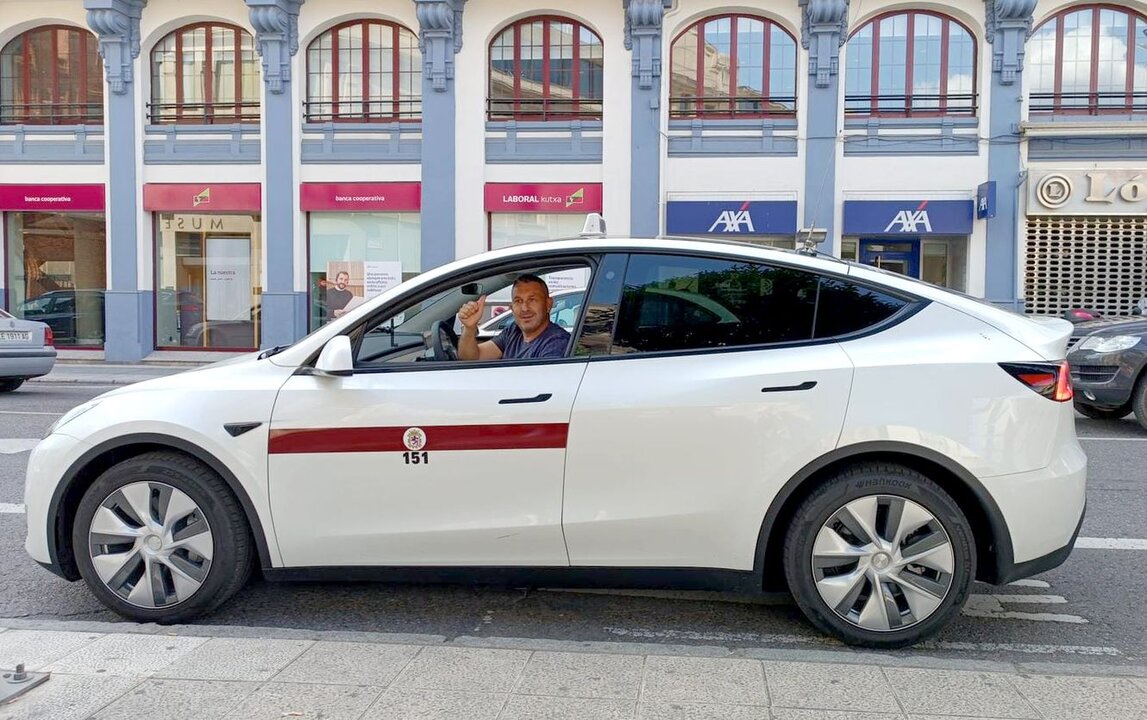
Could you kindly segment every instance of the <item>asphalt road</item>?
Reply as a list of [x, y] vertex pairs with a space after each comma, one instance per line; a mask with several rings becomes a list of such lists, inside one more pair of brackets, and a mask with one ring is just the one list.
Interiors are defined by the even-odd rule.
[[[588, 641], [625, 641], [718, 647], [841, 650], [841, 646], [812, 630], [786, 596], [746, 597], [705, 593], [599, 592], [345, 583], [276, 584], [257, 580], [200, 624], [284, 628]], [[978, 584], [964, 614], [933, 641], [897, 655], [1109, 666], [1114, 673], [1127, 666], [1147, 666], [1147, 615], [1139, 601], [1147, 597], [1147, 549], [1077, 548], [1064, 565], [1019, 585], [992, 587]], [[82, 583], [66, 583], [37, 566], [23, 551], [24, 516], [11, 506], [21, 504], [29, 439], [39, 439], [59, 414], [108, 388], [96, 386], [32, 383], [0, 401], [0, 618], [120, 621], [89, 594]], [[1102, 423], [1079, 417], [1077, 427], [1090, 460], [1088, 515], [1081, 536], [1088, 538], [1147, 541], [1147, 434], [1132, 419]]]

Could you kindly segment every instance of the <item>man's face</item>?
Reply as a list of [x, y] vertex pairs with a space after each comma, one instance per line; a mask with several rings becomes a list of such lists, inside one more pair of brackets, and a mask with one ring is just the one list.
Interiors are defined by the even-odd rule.
[[529, 336], [541, 331], [549, 321], [549, 315], [553, 301], [548, 295], [546, 289], [537, 282], [518, 282], [513, 288], [512, 301], [512, 311], [516, 322], [524, 335]]
[[345, 290], [349, 282], [349, 274], [345, 272], [339, 272], [336, 277], [336, 285], [339, 290]]

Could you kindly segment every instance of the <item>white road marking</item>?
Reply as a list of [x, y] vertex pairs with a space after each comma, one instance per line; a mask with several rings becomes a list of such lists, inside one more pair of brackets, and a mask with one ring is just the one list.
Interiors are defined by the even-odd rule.
[[715, 642], [729, 644], [750, 642], [769, 645], [778, 644], [806, 644], [836, 646], [842, 646], [840, 642], [826, 636], [803, 636], [776, 634], [762, 634], [750, 632], [709, 632], [674, 630], [659, 630], [644, 628], [623, 628], [606, 626], [604, 630], [613, 635], [631, 638], [666, 640], [685, 640]]
[[37, 438], [33, 439], [20, 438], [22, 439], [0, 439], [0, 454], [15, 454], [28, 451], [41, 441]]
[[0, 503], [0, 514], [25, 514], [25, 506], [22, 504]]
[[1043, 604], [1066, 604], [1067, 600], [1064, 597], [1055, 595], [1025, 595], [992, 594], [985, 596], [993, 598], [999, 602], [1004, 603], [1020, 603]]
[[63, 413], [57, 412], [29, 411], [0, 411], [0, 415], [26, 415], [49, 416], [57, 417], [63, 415]]
[[1050, 613], [1032, 613], [1009, 611], [1004, 609], [1003, 603], [1031, 602], [1035, 604], [1057, 604], [1066, 603], [1065, 599], [1059, 596], [1024, 595], [993, 595], [971, 594], [961, 612], [964, 615], [970, 617], [996, 619], [1028, 620], [1046, 622], [1057, 622], [1073, 624], [1088, 624], [1088, 620], [1077, 615]]
[[1119, 441], [1142, 442], [1147, 442], [1147, 437], [1090, 437], [1080, 436], [1077, 438], [1081, 441]]
[[1147, 550], [1147, 539], [1123, 538], [1099, 538], [1081, 537], [1076, 540], [1075, 548], [1094, 549], [1142, 550]]
[[947, 641], [943, 642], [927, 641], [915, 647], [928, 649], [957, 650], [989, 652], [1016, 652], [1028, 654], [1071, 654], [1095, 656], [1118, 656], [1123, 655], [1118, 649], [1111, 647], [1044, 645], [1004, 643], [985, 643], [955, 642]]
[[1007, 584], [1010, 586], [1025, 587], [1046, 588], [1050, 587], [1049, 583], [1043, 581], [1027, 579], [1022, 579]]

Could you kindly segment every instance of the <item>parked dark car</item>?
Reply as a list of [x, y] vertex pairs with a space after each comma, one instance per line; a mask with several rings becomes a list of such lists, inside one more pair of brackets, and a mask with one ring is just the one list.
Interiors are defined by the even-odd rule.
[[1077, 324], [1069, 345], [1068, 359], [1075, 388], [1074, 403], [1080, 413], [1093, 419], [1120, 419], [1133, 411], [1140, 426], [1147, 430], [1147, 316], [1112, 319], [1101, 319]]

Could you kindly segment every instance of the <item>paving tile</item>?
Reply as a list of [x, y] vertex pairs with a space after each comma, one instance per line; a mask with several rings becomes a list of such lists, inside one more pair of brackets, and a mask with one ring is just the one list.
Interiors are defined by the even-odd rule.
[[140, 678], [119, 677], [106, 675], [61, 675], [53, 675], [48, 682], [29, 691], [9, 704], [0, 706], [0, 717], [4, 720], [84, 720], [140, 683]]
[[138, 720], [142, 718], [159, 717], [165, 720], [214, 720], [223, 718], [258, 687], [257, 683], [247, 682], [227, 682], [192, 680], [149, 679], [93, 716], [93, 720]]
[[147, 676], [160, 671], [194, 651], [207, 642], [207, 638], [197, 638], [133, 634], [112, 634], [105, 636], [46, 666], [46, 670], [63, 673], [78, 674], [105, 673], [109, 675], [130, 676]]
[[511, 695], [498, 720], [633, 720], [636, 716], [636, 701], [630, 700], [600, 699]]
[[426, 647], [410, 662], [402, 673], [393, 683], [394, 687], [410, 689], [430, 689], [498, 693], [507, 693], [512, 690], [530, 656], [530, 651], [439, 647]]
[[643, 656], [626, 656], [580, 653], [534, 652], [513, 691], [517, 694], [568, 697], [627, 699], [636, 700], [640, 692], [644, 660]]
[[46, 665], [69, 655], [101, 638], [101, 634], [91, 633], [20, 630], [8, 630], [0, 634], [0, 668], [11, 670], [19, 663], [24, 663], [26, 670], [35, 671]]
[[290, 682], [320, 684], [388, 686], [401, 671], [419, 652], [419, 646], [318, 641], [274, 677], [274, 682]]
[[879, 667], [853, 665], [763, 661], [772, 707], [826, 710], [844, 710], [870, 712], [889, 712], [899, 714], [900, 710], [891, 687]]
[[898, 668], [888, 667], [884, 671], [904, 711], [908, 713], [997, 718], [1038, 718], [1039, 714], [1013, 687], [1007, 675], [1001, 673]]
[[362, 716], [362, 720], [496, 720], [508, 697], [503, 694], [443, 691], [439, 690], [403, 690], [391, 688]]
[[226, 638], [213, 638], [156, 674], [165, 678], [207, 680], [260, 681], [269, 680], [300, 656], [314, 642], [300, 640]]
[[765, 706], [718, 704], [661, 703], [640, 703], [637, 716], [639, 720], [769, 720], [770, 716], [769, 708]]
[[1057, 676], [1013, 676], [1010, 681], [1046, 720], [1142, 720], [1147, 717], [1147, 693], [1128, 678]]
[[329, 720], [357, 720], [383, 692], [381, 687], [340, 685], [290, 684], [271, 682], [263, 685], [226, 716], [227, 720], [279, 720], [296, 717]]
[[760, 661], [754, 660], [649, 656], [645, 664], [643, 702], [740, 704], [747, 705], [768, 705], [768, 695]]

